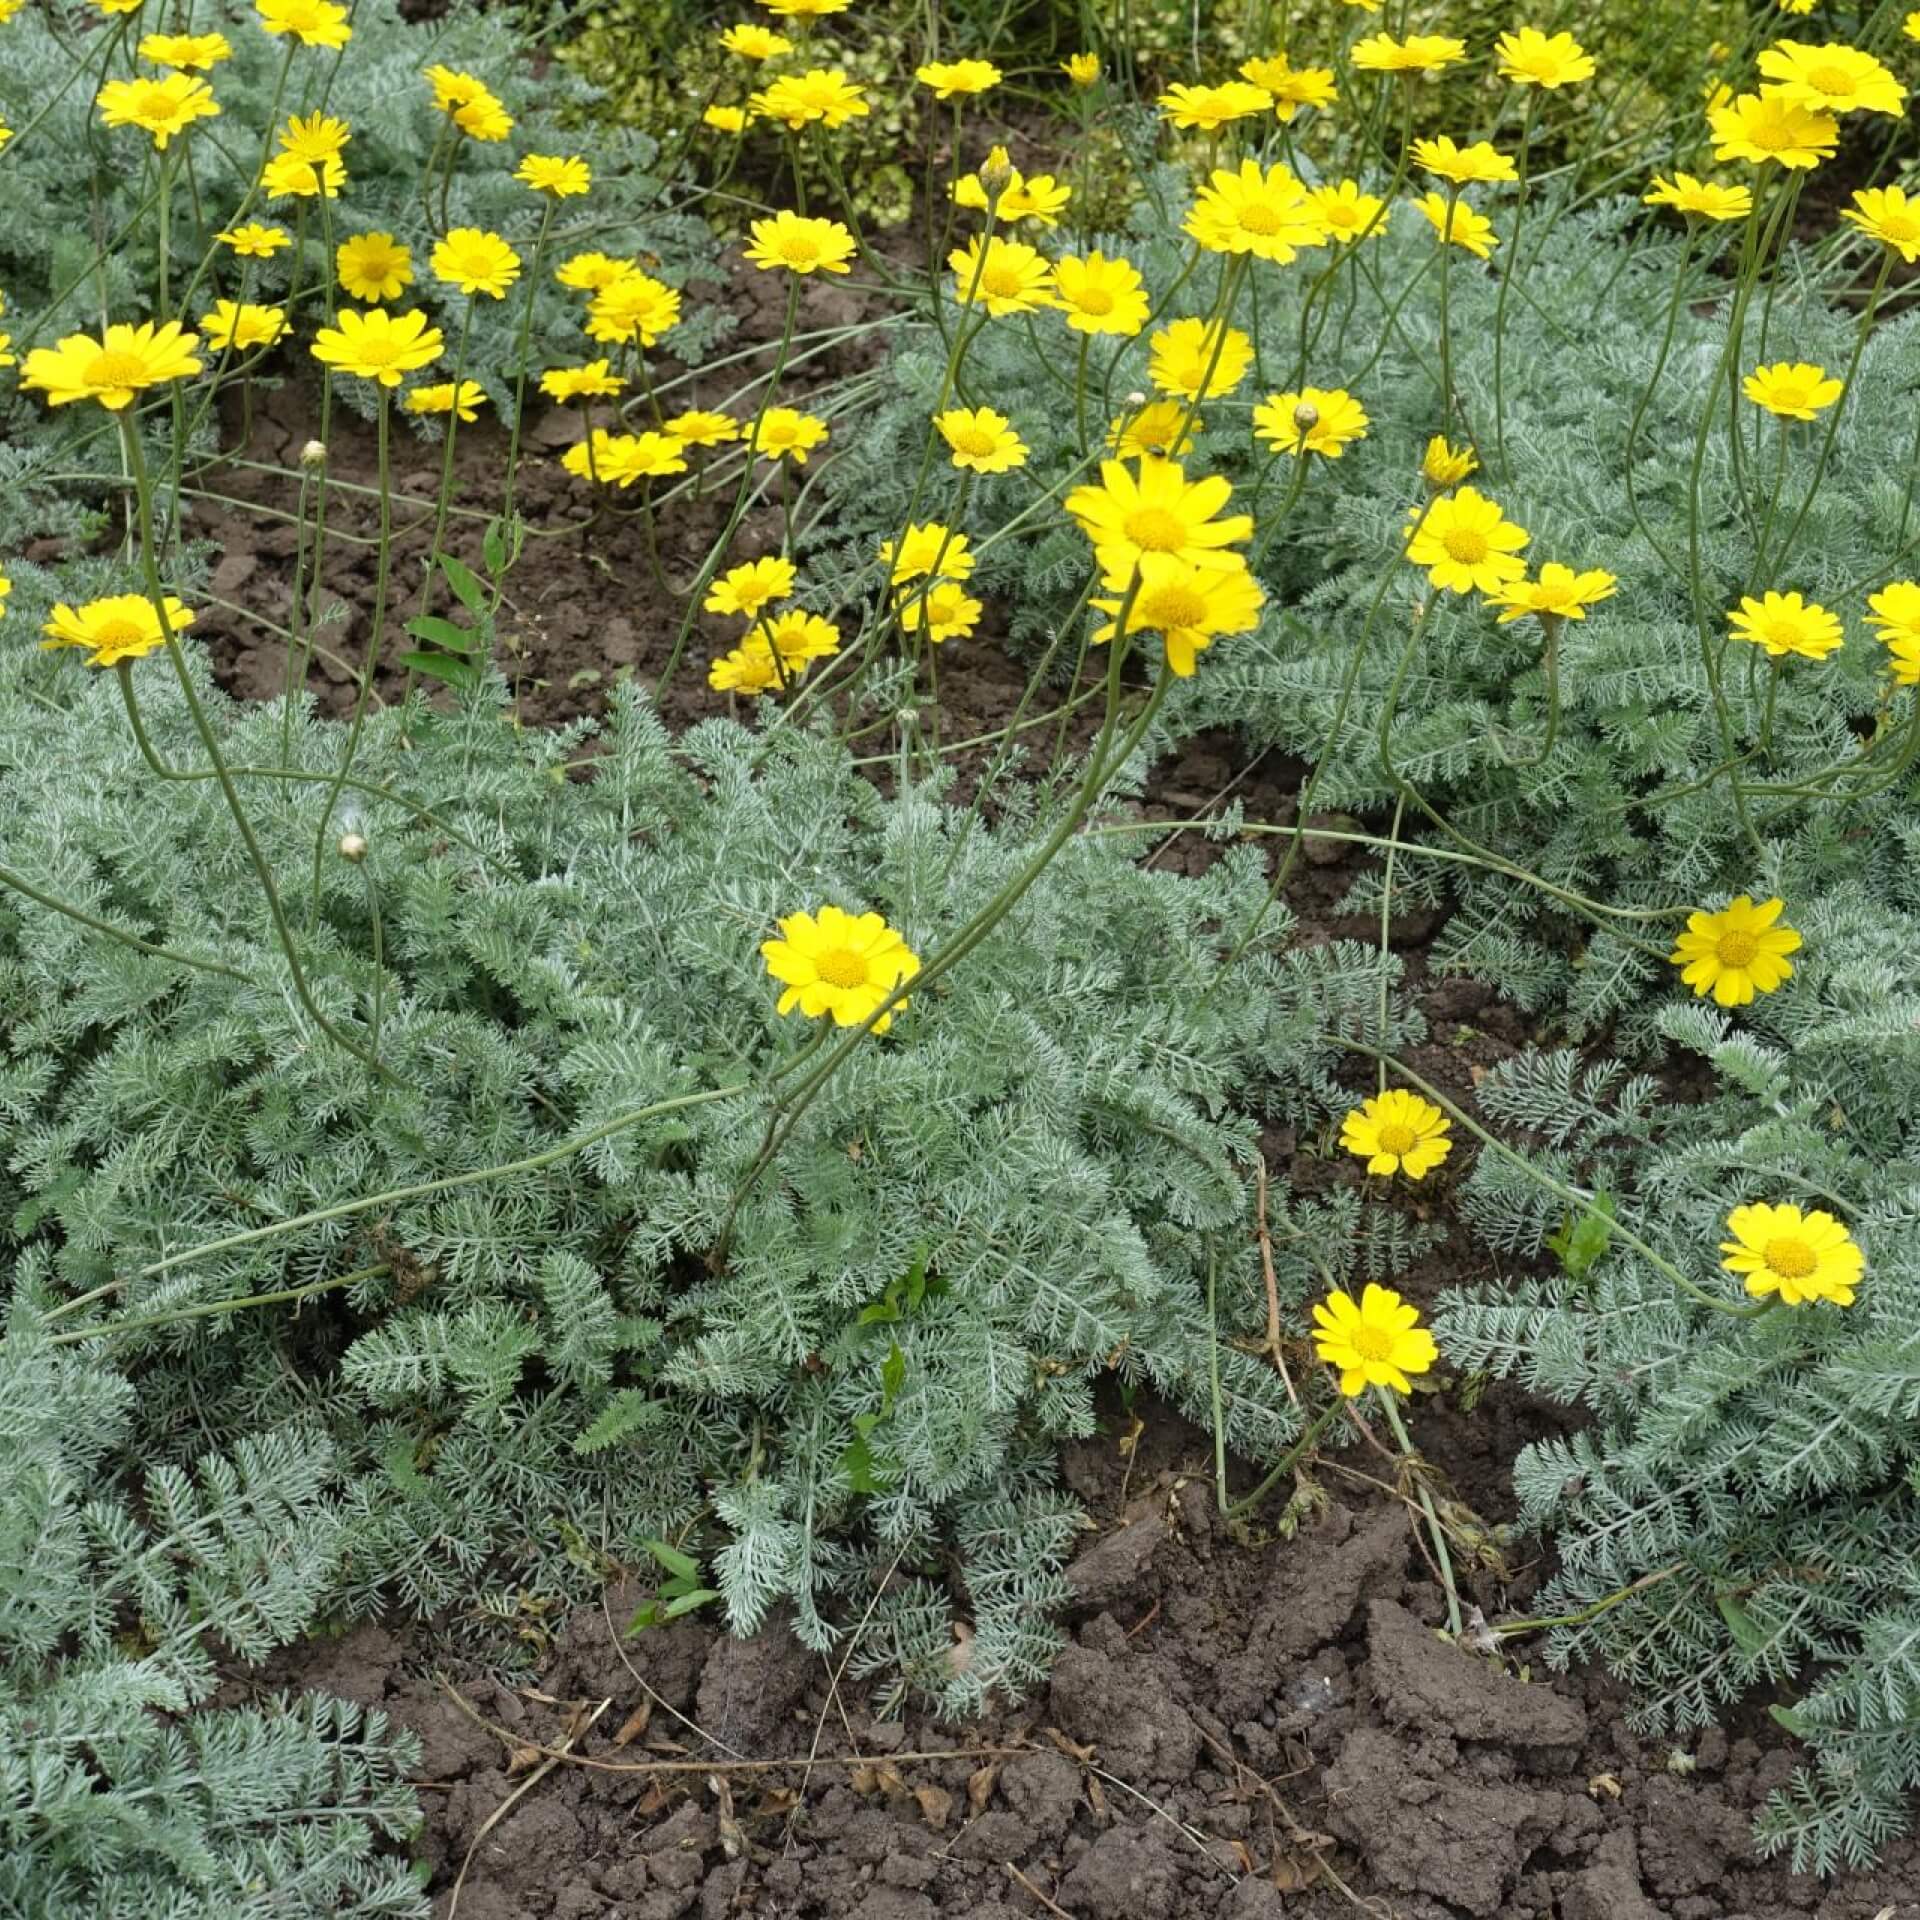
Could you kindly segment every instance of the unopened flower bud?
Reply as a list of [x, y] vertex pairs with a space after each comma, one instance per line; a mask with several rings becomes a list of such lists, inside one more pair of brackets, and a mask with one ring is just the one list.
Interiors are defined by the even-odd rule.
[[1147, 396], [1143, 391], [1133, 390], [1126, 395], [1126, 403], [1129, 408], [1138, 410], [1147, 404]]
[[1292, 418], [1295, 425], [1303, 434], [1310, 432], [1319, 424], [1320, 418], [1319, 410], [1311, 403], [1303, 400], [1296, 405], [1293, 411]]
[[978, 170], [978, 176], [990, 200], [995, 199], [1011, 180], [1014, 172], [1008, 151], [1004, 146], [994, 146]]
[[347, 832], [340, 837], [337, 844], [337, 851], [341, 857], [351, 863], [357, 864], [364, 860], [368, 851], [368, 843], [365, 837], [357, 832]]
[[326, 445], [318, 440], [309, 440], [303, 446], [299, 455], [299, 464], [308, 471], [316, 471], [324, 467], [328, 458]]

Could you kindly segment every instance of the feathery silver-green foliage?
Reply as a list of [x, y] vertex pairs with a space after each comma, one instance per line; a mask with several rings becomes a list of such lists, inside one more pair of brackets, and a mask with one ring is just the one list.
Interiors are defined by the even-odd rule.
[[[1887, 310], [1866, 340], [1840, 412], [1787, 427], [1713, 382], [1729, 329], [1727, 282], [1701, 268], [1712, 234], [1686, 242], [1625, 200], [1572, 208], [1531, 203], [1500, 356], [1504, 460], [1494, 412], [1496, 273], [1456, 253], [1447, 263], [1452, 376], [1483, 467], [1473, 480], [1533, 534], [1527, 558], [1613, 571], [1620, 592], [1559, 634], [1556, 694], [1535, 619], [1500, 625], [1482, 602], [1434, 591], [1400, 556], [1426, 438], [1450, 427], [1440, 394], [1439, 256], [1430, 226], [1403, 202], [1302, 309], [1330, 256], [1252, 270], [1256, 369], [1233, 395], [1207, 400], [1189, 472], [1224, 471], [1270, 517], [1293, 477], [1251, 438], [1250, 405], [1300, 385], [1349, 388], [1372, 416], [1368, 435], [1336, 461], [1311, 460], [1300, 499], [1258, 567], [1273, 598], [1256, 634], [1217, 643], [1168, 709], [1169, 732], [1219, 724], [1260, 748], [1325, 763], [1315, 802], [1383, 821], [1404, 807], [1395, 910], [1445, 903], [1431, 966], [1483, 979], [1585, 1049], [1524, 1058], [1480, 1090], [1479, 1115], [1533, 1170], [1481, 1151], [1463, 1200], [1485, 1244], [1536, 1276], [1574, 1208], [1541, 1183], [1611, 1196], [1628, 1231], [1732, 1303], [1741, 1292], [1717, 1267], [1728, 1212], [1748, 1200], [1792, 1201], [1835, 1211], [1866, 1248], [1868, 1278], [1857, 1304], [1733, 1319], [1696, 1306], [1618, 1236], [1591, 1271], [1486, 1287], [1445, 1307], [1438, 1330], [1450, 1362], [1505, 1372], [1593, 1412], [1591, 1428], [1523, 1455], [1517, 1471], [1527, 1518], [1557, 1536], [1562, 1569], [1538, 1610], [1571, 1615], [1632, 1594], [1553, 1639], [1555, 1659], [1598, 1653], [1638, 1687], [1648, 1725], [1700, 1726], [1757, 1685], [1787, 1682], [1813, 1764], [1765, 1812], [1760, 1837], [1810, 1868], [1866, 1859], [1907, 1817], [1920, 1766], [1920, 1598], [1911, 1543], [1920, 1485], [1920, 1269], [1911, 1254], [1920, 1094], [1912, 695], [1890, 691], [1864, 597], [1915, 568], [1920, 528], [1913, 404], [1920, 354], [1914, 315]], [[1733, 1015], [1694, 1002], [1663, 958], [1682, 912], [1778, 892], [1807, 943], [1788, 988]], [[1011, 415], [1048, 476], [1081, 459], [1058, 320], [988, 321], [968, 350], [961, 387]], [[903, 459], [938, 391], [946, 358], [932, 330], [901, 345], [894, 412], [836, 472], [848, 570], [903, 508]], [[1831, 269], [1796, 253], [1749, 314], [1734, 374], [1780, 358], [1848, 368], [1859, 320], [1827, 303]], [[970, 586], [1010, 602], [1015, 640], [1047, 641], [1087, 577], [1085, 543], [1066, 529], [989, 548]], [[1766, 587], [1798, 590], [1843, 616], [1847, 645], [1828, 661], [1768, 660], [1726, 637], [1726, 611]], [[1093, 347], [1093, 436], [1148, 382], [1148, 335]], [[1133, 232], [1112, 240], [1165, 295], [1187, 262], [1163, 212], [1143, 205]], [[972, 484], [964, 521], [977, 543], [1021, 505], [1020, 478]], [[1155, 319], [1209, 313], [1225, 262], [1205, 255]], [[1368, 873], [1343, 904], [1376, 914], [1379, 875]], [[944, 475], [921, 511], [952, 512], [956, 482]], [[1727, 737], [1716, 719], [1708, 661], [1725, 691]], [[1729, 411], [1745, 436], [1737, 472], [1726, 440]], [[1735, 759], [1749, 828], [1730, 792]]]

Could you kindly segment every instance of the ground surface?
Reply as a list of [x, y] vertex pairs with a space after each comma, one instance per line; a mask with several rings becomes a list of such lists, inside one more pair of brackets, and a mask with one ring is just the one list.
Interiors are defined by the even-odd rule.
[[[1514, 1920], [1907, 1920], [1920, 1913], [1920, 1845], [1896, 1843], [1877, 1872], [1826, 1886], [1751, 1857], [1750, 1816], [1793, 1765], [1789, 1742], [1759, 1713], [1678, 1743], [1636, 1739], [1615, 1690], [1596, 1676], [1521, 1678], [1436, 1637], [1444, 1607], [1397, 1496], [1369, 1477], [1392, 1469], [1361, 1448], [1316, 1474], [1326, 1503], [1292, 1540], [1248, 1547], [1215, 1521], [1208, 1436], [1153, 1408], [1128, 1458], [1129, 1421], [1116, 1410], [1108, 1434], [1069, 1450], [1064, 1469], [1094, 1523], [1072, 1573], [1080, 1604], [1049, 1691], [969, 1726], [871, 1718], [869, 1700], [779, 1627], [743, 1643], [691, 1623], [623, 1638], [643, 1585], [618, 1586], [564, 1625], [532, 1690], [462, 1682], [459, 1695], [412, 1668], [407, 1643], [373, 1626], [308, 1650], [274, 1675], [382, 1705], [421, 1735], [438, 1920], [722, 1920], [922, 1920], [1068, 1914], [1072, 1920], [1509, 1916]], [[1544, 1411], [1495, 1393], [1467, 1420], [1436, 1396], [1416, 1404], [1413, 1430], [1461, 1495], [1490, 1519], [1502, 1512], [1505, 1463]], [[1530, 1591], [1530, 1573], [1480, 1568], [1468, 1578], [1490, 1613]]]

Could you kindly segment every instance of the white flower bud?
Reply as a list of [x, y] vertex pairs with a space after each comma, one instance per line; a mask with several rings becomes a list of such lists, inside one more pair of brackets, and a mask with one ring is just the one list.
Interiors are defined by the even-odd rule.
[[1318, 409], [1311, 403], [1303, 400], [1295, 406], [1292, 416], [1294, 424], [1303, 434], [1310, 432], [1319, 424], [1320, 416]]
[[368, 851], [368, 843], [365, 837], [357, 832], [349, 832], [342, 835], [337, 842], [337, 850], [340, 856], [351, 863], [357, 864], [364, 860]]
[[308, 440], [299, 453], [299, 464], [308, 471], [317, 471], [325, 466], [328, 454], [325, 444], [318, 440]]

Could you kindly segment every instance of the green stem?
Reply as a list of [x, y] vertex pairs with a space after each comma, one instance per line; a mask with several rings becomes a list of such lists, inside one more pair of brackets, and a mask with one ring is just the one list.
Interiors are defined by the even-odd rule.
[[1404, 1423], [1392, 1388], [1379, 1388], [1377, 1395], [1407, 1463], [1417, 1497], [1427, 1520], [1429, 1533], [1435, 1549], [1446, 1595], [1450, 1631], [1456, 1642], [1461, 1637], [1463, 1622], [1454, 1573], [1445, 1533], [1438, 1516], [1420, 1462]]
[[11, 888], [42, 907], [65, 916], [140, 952], [254, 985], [254, 975], [218, 962], [201, 958], [145, 940], [39, 889], [10, 868], [0, 866], [0, 884]]

